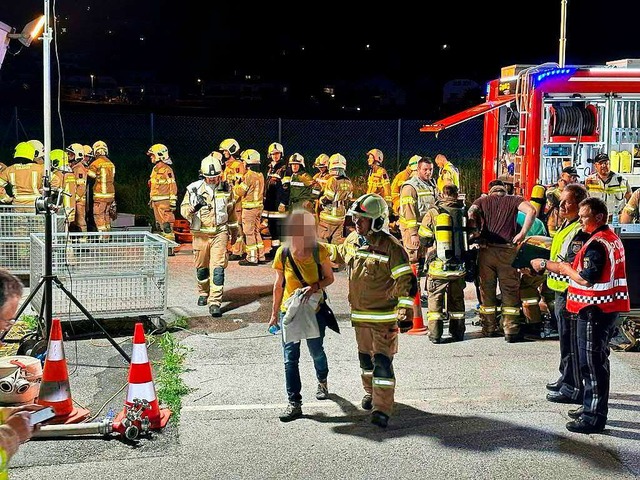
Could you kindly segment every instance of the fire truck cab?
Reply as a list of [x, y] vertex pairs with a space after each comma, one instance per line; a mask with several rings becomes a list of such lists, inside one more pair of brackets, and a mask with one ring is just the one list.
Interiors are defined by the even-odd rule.
[[556, 64], [530, 65], [513, 65], [502, 69], [500, 77], [487, 83], [486, 102], [429, 125], [423, 126], [420, 131], [438, 133], [472, 118], [484, 115], [484, 126], [482, 164], [482, 191], [487, 192], [490, 180], [507, 177], [513, 181], [515, 192], [528, 198], [535, 184], [550, 186], [557, 181], [563, 168], [567, 166], [575, 166], [582, 180], [593, 171], [593, 165], [588, 161], [603, 151], [611, 157], [611, 170], [624, 174], [634, 189], [640, 186], [640, 58], [608, 62], [600, 66], [572, 66], [560, 67]]

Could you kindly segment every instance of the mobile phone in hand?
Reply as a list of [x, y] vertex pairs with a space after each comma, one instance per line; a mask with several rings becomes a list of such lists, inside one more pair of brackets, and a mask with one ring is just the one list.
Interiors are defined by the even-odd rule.
[[31, 412], [30, 421], [30, 425], [33, 426], [55, 417], [55, 412], [52, 407], [47, 407], [40, 410]]

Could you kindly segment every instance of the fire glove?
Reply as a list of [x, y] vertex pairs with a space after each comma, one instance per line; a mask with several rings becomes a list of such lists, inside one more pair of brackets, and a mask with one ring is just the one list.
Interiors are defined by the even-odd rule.
[[176, 211], [177, 206], [177, 202], [175, 199], [171, 199], [169, 205], [171, 211], [174, 212]]
[[285, 213], [286, 211], [286, 206], [284, 204], [280, 203], [278, 207], [278, 212], [281, 213]]
[[413, 309], [405, 308], [406, 307], [401, 307], [397, 309], [397, 325], [401, 333], [404, 333], [410, 330], [413, 326]]

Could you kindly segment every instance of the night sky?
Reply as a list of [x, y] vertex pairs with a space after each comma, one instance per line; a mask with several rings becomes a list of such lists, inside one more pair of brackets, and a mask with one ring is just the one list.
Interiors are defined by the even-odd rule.
[[[381, 75], [406, 88], [414, 87], [426, 78], [435, 86], [453, 78], [469, 78], [481, 84], [499, 76], [500, 67], [516, 63], [533, 64], [558, 61], [561, 0], [544, 0], [531, 2], [459, 1], [439, 2], [437, 10], [430, 6], [436, 2], [388, 2], [388, 9], [378, 9], [370, 2], [351, 2], [346, 12], [346, 3], [313, 2], [299, 3], [299, 10], [283, 9], [271, 1], [251, 8], [242, 2], [218, 2], [197, 6], [195, 1], [106, 0], [52, 0], [58, 19], [58, 48], [68, 70], [115, 76], [125, 70], [140, 70], [151, 73], [160, 81], [191, 83], [197, 78], [226, 80], [246, 75], [309, 85]], [[640, 57], [640, 33], [636, 26], [640, 19], [640, 2], [625, 0], [568, 0], [567, 64], [603, 64], [609, 60]], [[43, 1], [22, 0], [2, 3], [0, 20], [19, 29], [43, 10]], [[10, 74], [19, 73], [27, 62], [14, 57]], [[524, 7], [526, 14], [515, 13]]]

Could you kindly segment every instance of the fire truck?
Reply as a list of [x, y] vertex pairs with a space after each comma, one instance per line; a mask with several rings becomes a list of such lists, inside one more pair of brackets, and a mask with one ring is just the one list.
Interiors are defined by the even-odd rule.
[[[530, 199], [535, 185], [549, 186], [556, 183], [564, 166], [574, 166], [583, 180], [594, 171], [591, 161], [599, 152], [607, 153], [611, 160], [611, 170], [623, 174], [633, 190], [640, 187], [640, 59], [624, 59], [593, 66], [561, 66], [552, 63], [539, 65], [514, 65], [502, 68], [500, 78], [491, 80], [487, 85], [485, 102], [439, 121], [422, 127], [420, 131], [438, 134], [470, 119], [484, 116], [482, 163], [482, 192], [488, 192], [489, 181], [498, 178], [507, 179], [514, 184], [514, 192]], [[640, 270], [628, 267], [640, 264], [640, 224], [628, 224], [615, 227], [624, 244], [627, 259], [631, 306], [634, 315], [640, 316]]]
[[561, 67], [557, 64], [527, 65], [514, 65], [502, 68], [500, 77], [487, 83], [485, 102], [439, 121], [422, 127], [420, 131], [438, 133], [473, 118], [484, 115], [484, 126], [482, 164], [482, 191], [487, 193], [489, 181], [501, 177], [509, 177], [514, 183], [515, 192], [528, 198], [535, 184], [551, 185], [557, 181], [563, 168], [574, 165], [583, 179], [592, 172], [593, 166], [589, 161], [599, 153], [606, 152], [612, 160], [610, 169], [625, 175], [634, 189], [640, 186], [640, 59], [626, 59], [595, 66], [571, 66]]

